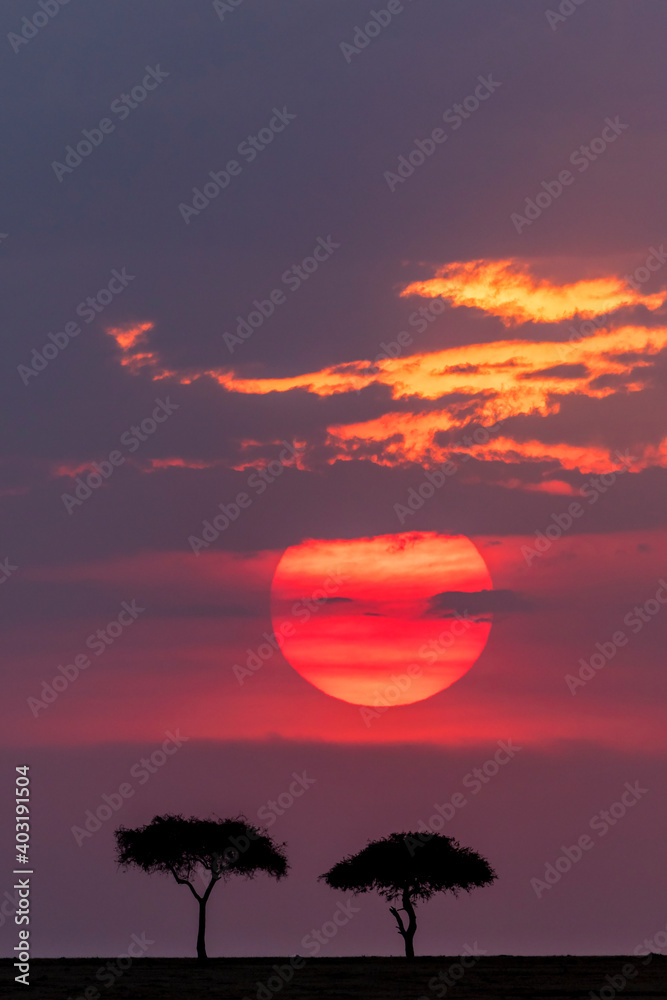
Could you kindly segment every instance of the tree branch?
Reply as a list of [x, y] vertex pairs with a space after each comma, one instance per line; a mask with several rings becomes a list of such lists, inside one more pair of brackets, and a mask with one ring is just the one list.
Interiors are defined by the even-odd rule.
[[209, 883], [202, 898], [205, 903], [208, 900], [213, 888], [219, 879], [216, 875], [212, 875]]
[[198, 901], [202, 901], [202, 897], [198, 894], [191, 883], [186, 879], [179, 877], [174, 868], [170, 866], [170, 871], [178, 884], [183, 884], [188, 886], [195, 897]]
[[407, 932], [410, 936], [414, 935], [416, 928], [416, 915], [409, 889], [404, 889], [402, 897], [403, 906], [402, 910], [408, 914], [408, 921]]
[[398, 927], [399, 932], [405, 939], [406, 930], [399, 912], [394, 906], [390, 907], [390, 911], [394, 916], [396, 920]]

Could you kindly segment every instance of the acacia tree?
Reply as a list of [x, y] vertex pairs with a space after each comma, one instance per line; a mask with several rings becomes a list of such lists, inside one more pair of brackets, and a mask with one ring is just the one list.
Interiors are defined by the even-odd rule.
[[[263, 871], [277, 879], [284, 877], [289, 867], [283, 845], [274, 843], [270, 837], [247, 822], [244, 816], [225, 819], [211, 819], [185, 818], [180, 815], [154, 816], [150, 824], [134, 829], [120, 827], [115, 832], [118, 864], [123, 868], [134, 866], [149, 874], [157, 873], [171, 874], [179, 885], [187, 885], [198, 903], [197, 959], [206, 962], [206, 905], [215, 885], [235, 875], [251, 878]], [[204, 883], [203, 892], [197, 892], [194, 882]]]
[[400, 902], [400, 906], [391, 905], [390, 909], [404, 942], [406, 959], [414, 959], [414, 937], [417, 925], [415, 907], [418, 902], [428, 900], [438, 892], [450, 892], [456, 896], [462, 890], [466, 891], [492, 883], [498, 877], [485, 858], [470, 848], [463, 848], [452, 838], [438, 834], [406, 833], [394, 833], [384, 838], [370, 842], [358, 853], [346, 857], [318, 878], [333, 888], [350, 891], [354, 894], [376, 891], [391, 903]]

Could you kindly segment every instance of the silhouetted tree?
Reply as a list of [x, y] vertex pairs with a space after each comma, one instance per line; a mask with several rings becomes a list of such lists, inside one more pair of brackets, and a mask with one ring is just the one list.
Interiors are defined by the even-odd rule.
[[[199, 910], [197, 945], [197, 958], [204, 962], [207, 958], [205, 942], [206, 924], [206, 905], [216, 883], [237, 874], [250, 879], [262, 871], [278, 879], [286, 875], [289, 866], [284, 850], [285, 844], [275, 844], [269, 836], [247, 822], [244, 817], [213, 819], [184, 818], [180, 815], [154, 816], [150, 824], [134, 829], [121, 827], [115, 831], [118, 864], [124, 868], [135, 866], [148, 874], [157, 873], [171, 874], [179, 885], [187, 885], [198, 902]], [[201, 876], [205, 888], [201, 893], [196, 890], [193, 882]]]
[[347, 856], [318, 878], [333, 888], [350, 891], [355, 894], [376, 891], [391, 903], [400, 900], [400, 907], [389, 906], [404, 940], [406, 959], [414, 958], [413, 940], [417, 925], [416, 921], [415, 904], [429, 899], [436, 893], [449, 891], [456, 896], [461, 889], [466, 891], [492, 883], [498, 877], [485, 858], [471, 849], [461, 847], [456, 840], [440, 834], [394, 833], [384, 838], [371, 842], [356, 854]]

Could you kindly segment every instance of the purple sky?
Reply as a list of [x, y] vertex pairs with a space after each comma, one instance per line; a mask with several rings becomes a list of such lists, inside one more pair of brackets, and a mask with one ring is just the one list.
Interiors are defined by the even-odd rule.
[[[288, 844], [293, 873], [277, 886], [264, 878], [215, 890], [208, 945], [211, 955], [295, 954], [306, 934], [328, 921], [341, 898], [314, 877], [371, 838], [429, 823], [435, 807], [466, 787], [467, 804], [446, 821], [444, 832], [484, 853], [501, 877], [489, 889], [424, 906], [416, 944], [420, 953], [456, 952], [475, 941], [490, 953], [628, 953], [664, 927], [665, 612], [656, 597], [666, 576], [667, 361], [663, 43], [667, 11], [648, 1], [589, 0], [557, 20], [536, 0], [408, 0], [358, 53], [348, 47], [380, 4], [243, 1], [230, 11], [179, 0], [65, 5], [35, 32], [22, 22], [38, 9], [24, 0], [3, 4], [5, 118], [0, 246], [5, 277], [1, 483], [0, 612], [6, 661], [1, 699], [2, 795], [8, 800], [15, 765], [29, 764], [34, 785], [34, 949], [41, 955], [113, 954], [146, 931], [158, 956], [192, 954], [194, 914], [188, 891], [164, 879], [116, 871], [112, 828], [147, 823], [157, 812], [257, 816], [304, 772], [316, 780], [269, 829]], [[408, 533], [471, 538], [499, 594], [475, 596], [475, 609], [494, 619], [484, 651], [461, 653], [465, 675], [450, 688], [367, 720], [349, 695], [350, 677], [361, 670], [380, 685], [383, 658], [404, 672], [411, 657], [398, 645], [396, 620], [370, 633], [369, 616], [404, 614], [379, 604], [397, 584], [378, 559], [297, 637], [309, 680], [278, 651], [241, 684], [237, 670], [277, 626], [275, 571], [286, 550], [307, 557], [309, 540], [373, 539]], [[398, 953], [400, 944], [384, 903], [366, 896], [357, 916], [328, 946], [330, 954]], [[461, 593], [483, 590], [454, 561], [428, 575], [430, 611], [412, 611], [415, 630], [443, 631]], [[540, 899], [531, 881], [587, 832], [596, 845]], [[101, 829], [78, 845], [72, 829], [129, 779], [134, 793]], [[494, 757], [501, 739], [523, 748], [476, 795], [463, 778]], [[636, 782], [648, 790], [603, 837], [590, 822]], [[178, 730], [188, 739], [147, 781], [130, 770]], [[83, 653], [91, 664], [49, 705], [43, 687]], [[343, 662], [330, 663], [337, 620], [355, 631]], [[455, 472], [420, 505], [409, 501], [446, 462]], [[322, 556], [296, 581], [312, 593], [331, 569]], [[87, 639], [116, 620], [123, 629], [98, 655]], [[15, 930], [0, 906], [2, 953], [11, 954]], [[579, 687], [581, 663], [596, 655], [609, 661]], [[3, 825], [0, 855], [10, 858], [11, 832]], [[330, 669], [342, 698], [322, 693]], [[105, 479], [85, 493], [96, 462]], [[96, 143], [80, 160], [66, 147]], [[141, 610], [119, 619], [124, 602]]]

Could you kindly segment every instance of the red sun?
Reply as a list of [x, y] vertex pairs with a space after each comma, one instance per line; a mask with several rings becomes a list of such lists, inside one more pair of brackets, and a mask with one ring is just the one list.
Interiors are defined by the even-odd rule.
[[307, 540], [286, 550], [276, 570], [272, 585], [271, 605], [274, 628], [285, 658], [301, 676], [326, 694], [357, 705], [408, 704], [423, 700], [449, 687], [469, 670], [484, 649], [491, 626], [491, 614], [479, 612], [479, 596], [474, 603], [477, 613], [467, 613], [465, 595], [494, 589], [487, 567], [475, 545], [466, 537], [423, 532], [346, 540]]

